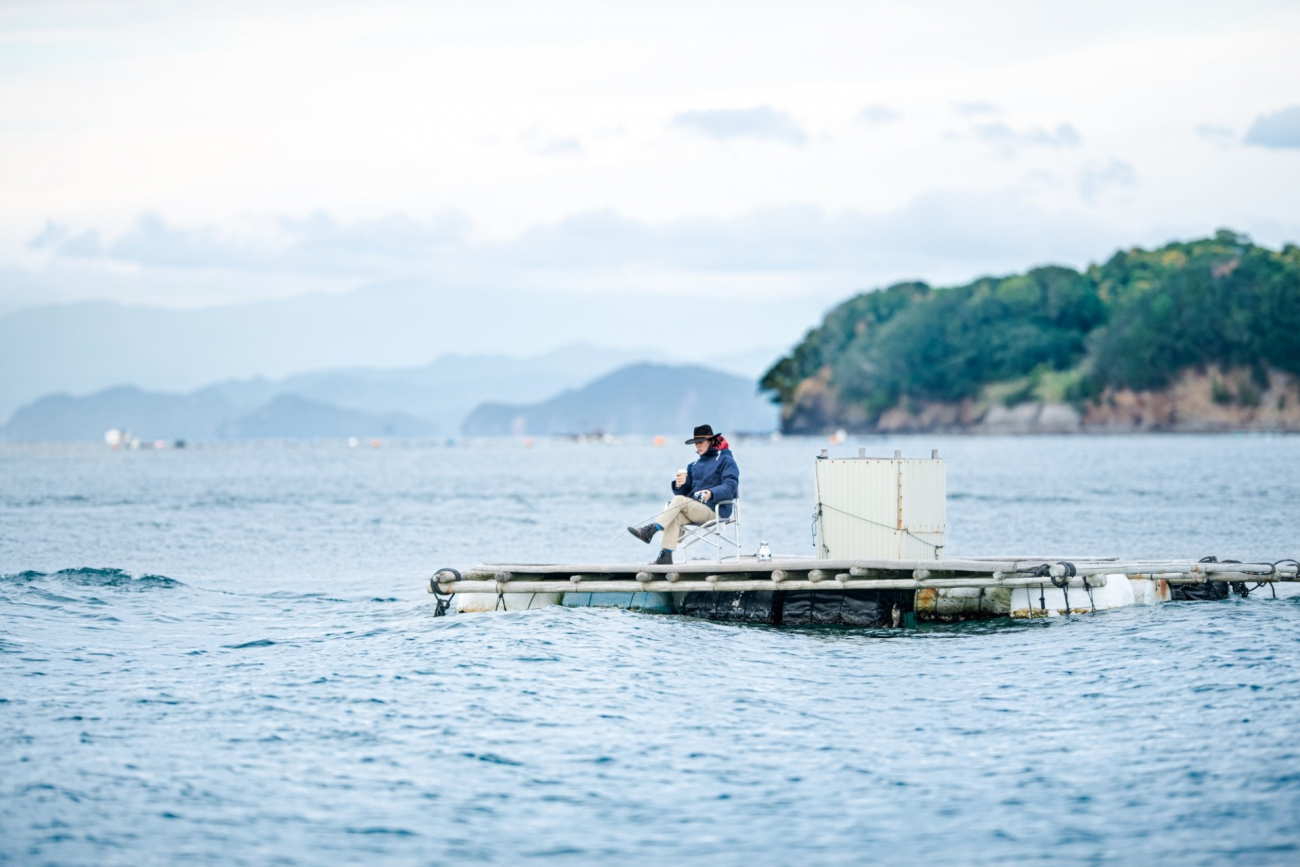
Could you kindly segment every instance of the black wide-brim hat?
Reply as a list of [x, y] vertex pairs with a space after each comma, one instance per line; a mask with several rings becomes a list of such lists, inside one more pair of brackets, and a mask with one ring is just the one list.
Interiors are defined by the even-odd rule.
[[694, 434], [692, 438], [685, 441], [686, 444], [693, 444], [705, 440], [713, 439], [716, 435], [709, 424], [698, 426], [694, 428]]

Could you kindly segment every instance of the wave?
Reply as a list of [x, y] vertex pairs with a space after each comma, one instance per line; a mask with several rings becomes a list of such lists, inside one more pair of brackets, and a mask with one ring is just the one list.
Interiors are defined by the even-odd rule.
[[950, 501], [962, 501], [1008, 503], [1073, 504], [1083, 502], [1082, 498], [1063, 495], [1041, 495], [1017, 493], [1013, 494], [980, 494], [965, 492], [949, 492], [946, 497]]
[[165, 576], [150, 574], [135, 576], [121, 569], [83, 567], [66, 569], [48, 573], [32, 570], [11, 574], [0, 575], [0, 581], [8, 583], [31, 584], [42, 582], [52, 582], [75, 586], [103, 588], [120, 588], [134, 590], [151, 590], [177, 588], [187, 586], [182, 582]]

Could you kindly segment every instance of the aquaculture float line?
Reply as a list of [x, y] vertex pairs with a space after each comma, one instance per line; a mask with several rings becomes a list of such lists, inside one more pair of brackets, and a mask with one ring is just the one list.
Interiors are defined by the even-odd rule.
[[1064, 589], [1105, 587], [1108, 576], [1164, 581], [1170, 584], [1201, 584], [1212, 581], [1265, 583], [1298, 580], [1295, 560], [1266, 563], [1228, 563], [1187, 560], [1121, 560], [1114, 558], [1051, 559], [1047, 558], [989, 558], [926, 560], [824, 560], [807, 558], [743, 559], [729, 562], [694, 562], [663, 566], [632, 564], [480, 564], [463, 571], [442, 568], [429, 579], [428, 592], [440, 595], [463, 593], [516, 593], [615, 592], [729, 593], [754, 591], [917, 590], [938, 589], [1025, 588], [1046, 585]]

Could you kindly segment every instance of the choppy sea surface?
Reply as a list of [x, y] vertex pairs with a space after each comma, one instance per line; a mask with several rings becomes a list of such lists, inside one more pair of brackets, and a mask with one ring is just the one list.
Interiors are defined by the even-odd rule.
[[[1028, 623], [1007, 621], [901, 630], [773, 629], [612, 610], [556, 609], [437, 618], [423, 583], [436, 568], [493, 560], [642, 560], [652, 553], [622, 529], [655, 513], [689, 448], [634, 442], [406, 442], [353, 450], [340, 443], [274, 443], [113, 452], [100, 445], [0, 445], [0, 862], [20, 864], [568, 863], [709, 864], [1300, 863], [1300, 597], [1272, 599], [1267, 589], [1221, 602], [1179, 603]], [[1300, 555], [1300, 437], [1158, 436], [1105, 438], [875, 438], [832, 447], [833, 453], [925, 456], [936, 446], [948, 461], [948, 554], [1175, 556], [1273, 560]], [[811, 554], [812, 462], [823, 441], [733, 442], [741, 472], [747, 545], [765, 539], [779, 553]]]

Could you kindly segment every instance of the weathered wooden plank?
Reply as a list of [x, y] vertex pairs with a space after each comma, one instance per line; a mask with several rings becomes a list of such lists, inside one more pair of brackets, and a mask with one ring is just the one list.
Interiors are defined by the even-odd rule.
[[[831, 582], [883, 589], [910, 586], [893, 583], [910, 577], [919, 586], [1031, 586], [1051, 580], [1026, 576], [1027, 569], [1044, 565], [994, 559], [921, 561], [901, 560], [880, 561], [795, 559], [786, 558], [769, 561], [746, 560], [724, 563], [697, 561], [674, 565], [590, 564], [584, 567], [534, 564], [478, 565], [464, 572], [463, 581], [491, 581], [512, 590], [516, 584], [562, 580], [585, 587], [591, 582], [638, 582], [702, 580], [718, 585], [737, 580], [765, 580], [784, 587], [791, 581]], [[1178, 583], [1201, 583], [1207, 580], [1257, 582], [1294, 581], [1299, 578], [1295, 565], [1203, 563], [1190, 560], [1151, 560], [1113, 561], [1073, 562], [1077, 578], [1088, 577], [1096, 585], [1098, 576], [1121, 573], [1136, 578], [1155, 578]], [[1066, 569], [1057, 562], [1047, 564], [1059, 577]], [[932, 583], [940, 578], [957, 582], [949, 584]], [[1028, 578], [1024, 583], [1009, 584], [1015, 578]]]
[[[1061, 562], [1071, 562], [1080, 570], [1115, 573], [1160, 571], [1269, 573], [1275, 569], [1270, 563], [1202, 563], [1190, 559], [1150, 560], [1142, 559], [1121, 561], [1113, 558], [954, 559], [934, 560], [819, 560], [812, 558], [783, 558], [766, 561], [746, 558], [739, 561], [716, 562], [696, 561], [664, 566], [623, 564], [483, 564], [472, 567], [466, 574], [496, 574], [501, 572], [533, 575], [562, 574], [634, 574], [640, 570], [660, 575], [671, 571], [683, 574], [765, 571], [776, 569], [787, 571], [805, 571], [816, 569], [831, 572], [847, 571], [855, 577], [861, 577], [871, 571], [910, 572], [921, 568], [935, 573], [947, 571], [982, 573], [1023, 571], [1043, 564], [1054, 565]], [[1279, 572], [1295, 574], [1296, 566], [1288, 564], [1276, 567]]]
[[[1019, 576], [998, 581], [988, 578], [931, 579], [921, 582], [911, 578], [864, 580], [850, 579], [843, 582], [789, 580], [779, 583], [782, 590], [823, 590], [827, 589], [864, 590], [900, 589], [904, 590], [994, 587], [1019, 587], [1054, 586], [1049, 579]], [[676, 581], [667, 580], [640, 582], [628, 580], [582, 582], [582, 592], [638, 592], [642, 590], [666, 592], [725, 592], [770, 591], [773, 587], [772, 581], [759, 579], [711, 581], [682, 579], [679, 575]], [[542, 581], [513, 581], [508, 584], [492, 581], [467, 581], [438, 583], [439, 593], [561, 593], [572, 590], [573, 584], [566, 580], [551, 579]], [[1083, 579], [1077, 576], [1067, 583], [1070, 588], [1083, 588]], [[1094, 587], [1106, 586], [1104, 575], [1088, 581]]]
[[1234, 583], [1269, 583], [1290, 582], [1296, 580], [1292, 575], [1282, 574], [1268, 575], [1225, 571], [1212, 573], [1178, 572], [1126, 573], [1128, 578], [1163, 580], [1169, 583], [1182, 584], [1200, 584], [1212, 581]]
[[829, 572], [848, 571], [855, 567], [868, 570], [899, 571], [909, 572], [918, 568], [926, 568], [935, 571], [958, 571], [988, 573], [1000, 568], [1004, 571], [1015, 571], [1015, 563], [1011, 561], [985, 560], [850, 560], [839, 559], [821, 560], [809, 558], [786, 558], [758, 561], [754, 558], [744, 558], [739, 561], [691, 561], [665, 566], [621, 564], [478, 564], [469, 571], [493, 573], [503, 571], [524, 574], [561, 574], [565, 575], [592, 573], [634, 573], [638, 571], [647, 571], [658, 574], [673, 572], [684, 574], [765, 571], [776, 569], [799, 571], [818, 569]]

